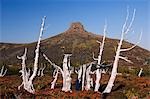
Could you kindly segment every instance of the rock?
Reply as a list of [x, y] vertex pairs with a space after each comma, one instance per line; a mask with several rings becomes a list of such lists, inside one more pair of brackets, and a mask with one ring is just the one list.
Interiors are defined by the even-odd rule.
[[79, 22], [76, 22], [72, 23], [70, 27], [66, 32], [68, 33], [72, 33], [77, 32], [78, 33], [82, 33], [86, 32], [83, 25]]

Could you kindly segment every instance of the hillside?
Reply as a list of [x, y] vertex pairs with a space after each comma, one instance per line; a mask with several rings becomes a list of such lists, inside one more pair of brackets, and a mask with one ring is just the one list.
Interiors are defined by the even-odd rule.
[[[53, 37], [48, 38], [44, 40], [42, 40], [41, 47], [41, 52], [46, 53], [49, 58], [54, 62], [60, 65], [62, 61], [64, 52], [65, 53], [72, 53], [71, 62], [73, 66], [78, 66], [84, 63], [86, 63], [94, 60], [92, 58], [92, 53], [94, 52], [96, 57], [98, 55], [99, 45], [96, 41], [98, 41], [96, 40], [102, 41], [102, 36], [86, 31], [81, 23], [77, 22], [76, 23], [72, 23], [69, 29], [64, 32], [57, 35]], [[34, 50], [36, 46], [36, 42], [28, 44], [16, 44], [0, 43], [0, 62], [1, 66], [3, 64], [9, 65], [18, 66], [20, 65], [20, 61], [15, 57], [18, 55], [22, 55], [25, 47], [29, 48], [28, 49], [28, 53], [27, 54], [28, 58], [27, 62], [30, 64], [33, 63], [34, 59]], [[120, 61], [120, 65], [134, 66], [140, 66], [144, 64], [146, 59], [149, 57], [150, 57], [150, 51], [144, 49], [140, 47], [137, 47], [132, 50], [122, 54], [126, 56], [133, 62], [134, 62], [134, 64], [130, 64], [121, 60]], [[111, 63], [113, 61], [115, 53], [115, 47], [117, 46], [118, 40], [114, 39], [106, 38], [104, 49], [103, 60]], [[133, 44], [126, 42], [124, 42], [123, 45], [124, 48], [129, 47]], [[42, 56], [41, 54], [40, 59], [40, 63], [44, 63], [46, 62]]]
[[[90, 91], [76, 91], [76, 84], [77, 76], [74, 72], [71, 76], [72, 78], [71, 85], [72, 93], [68, 93], [61, 91], [62, 84], [63, 80], [61, 75], [58, 76], [58, 79], [54, 91], [51, 87], [51, 83], [53, 79], [52, 72], [53, 68], [46, 62], [41, 53], [45, 53], [52, 61], [59, 65], [63, 64], [62, 63], [64, 53], [72, 53], [71, 60], [71, 66], [79, 66], [82, 64], [87, 63], [93, 61], [92, 56], [93, 51], [97, 57], [99, 49], [99, 44], [96, 42], [97, 40], [102, 41], [102, 36], [86, 31], [81, 23], [77, 22], [78, 23], [72, 23], [69, 29], [64, 32], [57, 35], [53, 37], [42, 40], [41, 45], [40, 52], [39, 67], [45, 65], [47, 66], [44, 72], [44, 76], [40, 77], [37, 76], [33, 82], [35, 89], [35, 94], [31, 94], [26, 91], [22, 88], [18, 91], [18, 86], [21, 84], [22, 80], [20, 76], [19, 71], [21, 68], [21, 61], [16, 58], [17, 55], [22, 55], [25, 47], [29, 48], [28, 49], [27, 56], [27, 68], [33, 67], [34, 56], [35, 52], [36, 42], [28, 44], [16, 44], [0, 43], [0, 70], [2, 65], [6, 65], [8, 71], [4, 77], [0, 77], [0, 97], [3, 99], [27, 99], [34, 98], [41, 99], [45, 98], [52, 99], [139, 99], [137, 98], [144, 99], [149, 99], [150, 85], [149, 79], [150, 75], [149, 68], [150, 58], [150, 52], [144, 49], [137, 46], [132, 50], [128, 52], [122, 54], [122, 56], [127, 56], [134, 63], [132, 64], [119, 60], [119, 64], [118, 73], [121, 75], [117, 75], [111, 94], [102, 94], [102, 93], [108, 82], [110, 75], [110, 73], [102, 74], [102, 78], [100, 82], [101, 83], [98, 94], [92, 90], [95, 88], [93, 86]], [[106, 38], [104, 49], [103, 60], [109, 63], [113, 62], [115, 54], [115, 47], [117, 46], [118, 40], [114, 39]], [[132, 46], [132, 44], [124, 41], [123, 46], [125, 48]], [[141, 67], [144, 68], [140, 78], [137, 76]], [[93, 77], [93, 82], [95, 82], [95, 74], [91, 74], [92, 79]]]

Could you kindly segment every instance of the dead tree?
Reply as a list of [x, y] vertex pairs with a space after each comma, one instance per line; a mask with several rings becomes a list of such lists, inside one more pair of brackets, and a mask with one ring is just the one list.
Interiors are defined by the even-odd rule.
[[45, 16], [42, 20], [41, 29], [40, 28], [40, 33], [36, 48], [35, 53], [34, 63], [33, 72], [31, 76], [30, 74], [30, 70], [31, 69], [27, 70], [25, 60], [26, 62], [27, 56], [26, 57], [27, 52], [27, 48], [25, 48], [25, 52], [24, 52], [23, 56], [19, 57], [18, 55], [17, 58], [22, 60], [22, 68], [19, 72], [23, 74], [21, 75], [22, 77], [23, 82], [22, 83], [18, 88], [19, 91], [20, 89], [21, 88], [19, 87], [24, 86], [24, 89], [31, 93], [34, 93], [35, 91], [34, 87], [33, 86], [33, 80], [36, 76], [37, 74], [38, 66], [39, 52], [40, 44], [42, 36], [44, 30], [45, 20], [46, 17]]
[[44, 77], [44, 71], [46, 67], [46, 66], [42, 67], [41, 67], [38, 71], [37, 75], [42, 77], [43, 75]]
[[79, 84], [81, 81], [81, 86], [82, 84], [81, 88], [82, 92], [85, 88], [85, 90], [90, 90], [91, 88], [92, 86], [93, 88], [93, 80], [91, 76], [91, 74], [95, 74], [91, 71], [92, 64], [95, 64], [95, 61], [93, 62], [81, 65], [79, 70], [78, 71], [74, 71], [78, 74], [78, 78]]
[[78, 78], [79, 84], [81, 82], [82, 72], [82, 67], [81, 65], [78, 71], [76, 70], [75, 69], [75, 73], [78, 74]]
[[[105, 89], [103, 92], [104, 93], [110, 93], [112, 89], [113, 85], [114, 87], [114, 82], [116, 78], [117, 73], [118, 63], [119, 59], [122, 59], [130, 63], [133, 63], [129, 60], [127, 59], [129, 58], [125, 57], [121, 56], [120, 53], [123, 52], [128, 51], [136, 47], [140, 40], [134, 45], [132, 47], [124, 49], [125, 48], [121, 48], [123, 43], [124, 37], [128, 32], [129, 34], [129, 32], [131, 29], [133, 22], [135, 18], [135, 14], [136, 10], [134, 8], [134, 10], [131, 21], [128, 26], [127, 22], [129, 17], [129, 12], [127, 8], [127, 14], [126, 19], [121, 32], [121, 38], [117, 48], [116, 53], [115, 59], [113, 64], [112, 73], [111, 71], [111, 76]], [[141, 40], [141, 35], [140, 38]]]
[[100, 41], [96, 41], [100, 44], [99, 48], [100, 46], [99, 50], [99, 54], [97, 59], [95, 58], [94, 57], [94, 52], [93, 55], [93, 59], [98, 62], [97, 63], [96, 69], [97, 67], [96, 72], [96, 78], [95, 87], [94, 91], [97, 92], [100, 86], [100, 81], [102, 73], [102, 69], [100, 69], [101, 62], [103, 50], [104, 49], [104, 45], [106, 36], [106, 32], [107, 26], [105, 23], [103, 34], [104, 32], [104, 34], [103, 38], [102, 43]]
[[138, 74], [138, 78], [139, 76], [140, 78], [143, 71], [143, 68], [141, 68]]
[[62, 91], [66, 91], [65, 92], [71, 91], [70, 87], [71, 89], [71, 79], [72, 81], [71, 75], [72, 71], [70, 69], [70, 56], [73, 54], [63, 54], [65, 55], [63, 61], [63, 69], [64, 75], [63, 82], [63, 86]]
[[72, 92], [71, 89], [71, 79], [72, 81], [71, 75], [73, 71], [71, 69], [70, 62], [70, 58], [71, 54], [64, 54], [63, 65], [63, 69], [59, 67], [61, 66], [59, 66], [54, 63], [53, 64], [49, 58], [48, 60], [48, 57], [44, 54], [43, 53], [44, 58], [53, 66], [54, 66], [55, 70], [54, 69], [53, 75], [54, 79], [51, 84], [53, 84], [51, 86], [51, 90], [52, 88], [53, 90], [58, 77], [58, 75], [59, 71], [62, 75], [63, 79], [63, 84], [62, 91], [68, 92]]
[[59, 72], [59, 69], [58, 68], [54, 70], [53, 75], [54, 80], [51, 82], [51, 89], [54, 89], [58, 76]]
[[91, 90], [91, 87], [93, 87], [93, 77], [92, 79], [91, 74], [95, 74], [91, 71], [92, 66], [92, 62], [89, 67], [88, 65], [88, 68], [86, 70], [86, 83], [85, 90]]
[[2, 66], [0, 74], [0, 77], [6, 76], [4, 75], [7, 73], [7, 69], [6, 68], [4, 72], [4, 66]]
[[82, 68], [83, 70], [82, 66], [82, 64], [79, 68], [79, 70], [75, 70], [75, 72], [78, 76], [77, 77], [78, 80], [76, 80], [76, 90], [79, 90], [81, 86], [82, 76]]
[[83, 67], [82, 71], [83, 69], [82, 73], [83, 71], [82, 76], [82, 92], [84, 90], [85, 82], [85, 78], [86, 68], [86, 64], [83, 64], [82, 69]]
[[56, 81], [57, 81], [59, 71], [62, 75], [63, 78], [64, 75], [63, 70], [57, 65], [50, 60], [44, 53], [43, 55], [44, 57], [55, 69], [53, 73], [54, 80], [52, 81], [51, 85], [51, 89], [54, 89]]

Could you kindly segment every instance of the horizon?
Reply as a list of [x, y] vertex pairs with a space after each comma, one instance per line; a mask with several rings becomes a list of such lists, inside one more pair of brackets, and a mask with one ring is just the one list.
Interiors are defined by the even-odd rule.
[[0, 42], [7, 43], [18, 43], [16, 44], [25, 43], [29, 43], [36, 42], [39, 35], [39, 31], [41, 22], [41, 18], [44, 16], [47, 16], [46, 23], [46, 27], [49, 26], [43, 35], [43, 39], [45, 39], [56, 35], [61, 33], [65, 31], [69, 28], [70, 24], [74, 22], [81, 22], [85, 29], [86, 30], [95, 34], [99, 35], [103, 35], [103, 27], [105, 23], [105, 20], [107, 20], [108, 28], [108, 33], [105, 37], [116, 39], [120, 39], [121, 32], [122, 26], [124, 23], [126, 15], [127, 6], [129, 6], [130, 15], [130, 17], [132, 13], [134, 8], [136, 9], [136, 13], [135, 20], [133, 24], [133, 28], [134, 32], [132, 34], [132, 32], [127, 35], [127, 41], [131, 43], [133, 43], [137, 42], [141, 30], [142, 28], [143, 32], [141, 43], [140, 42], [139, 46], [150, 51], [150, 43], [149, 45], [150, 39], [149, 40], [150, 34], [150, 30], [148, 27], [150, 24], [149, 14], [150, 6], [149, 7], [150, 2], [147, 0], [107, 0], [106, 1], [102, 0], [98, 1], [99, 0], [80, 0], [82, 1], [76, 0], [78, 1], [72, 0], [49, 0], [51, 1], [45, 0], [12, 0], [14, 1], [6, 0], [2, 0], [0, 9], [1, 13], [0, 18]]

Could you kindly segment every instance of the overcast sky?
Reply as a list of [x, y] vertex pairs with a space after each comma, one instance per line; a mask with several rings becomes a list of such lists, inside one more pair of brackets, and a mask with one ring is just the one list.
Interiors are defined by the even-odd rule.
[[45, 31], [43, 39], [46, 38], [56, 35], [67, 30], [72, 22], [81, 22], [84, 26], [87, 31], [102, 35], [103, 27], [106, 19], [107, 19], [108, 27], [108, 32], [107, 37], [119, 39], [121, 34], [121, 29], [124, 22], [125, 21], [126, 13], [127, 6], [129, 6], [130, 13], [132, 14], [134, 7], [136, 10], [136, 17], [132, 28], [135, 32], [131, 32], [127, 35], [126, 40], [132, 43], [135, 43], [138, 39], [139, 34], [140, 36], [140, 31], [143, 30], [143, 34], [141, 43], [139, 45], [149, 50], [150, 50], [150, 0], [1, 0], [0, 3], [0, 42], [23, 43], [28, 43], [32, 42], [37, 41], [39, 35], [39, 31], [41, 22], [41, 18], [44, 16], [47, 16], [46, 23], [48, 26], [47, 30]]

